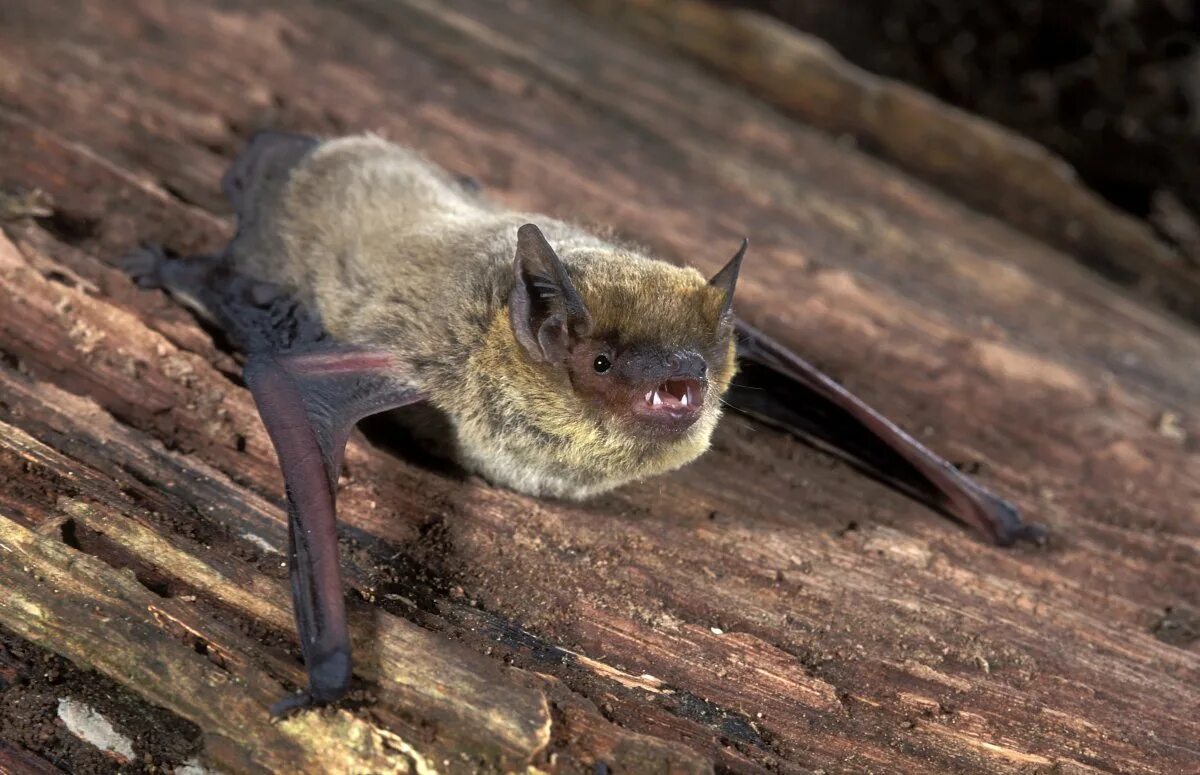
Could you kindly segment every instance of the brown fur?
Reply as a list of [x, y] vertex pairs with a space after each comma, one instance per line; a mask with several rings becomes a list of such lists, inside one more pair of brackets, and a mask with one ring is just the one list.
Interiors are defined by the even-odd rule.
[[[735, 362], [728, 326], [718, 326], [724, 296], [693, 269], [678, 268], [548, 217], [497, 209], [461, 187], [445, 173], [413, 152], [370, 135], [324, 142], [270, 190], [261, 192], [231, 249], [232, 258], [250, 274], [290, 286], [319, 313], [330, 333], [343, 342], [385, 347], [411, 368], [410, 378], [448, 418], [454, 430], [452, 451], [464, 466], [497, 483], [531, 493], [582, 497], [687, 464], [707, 448]], [[665, 439], [649, 438], [580, 400], [561, 370], [534, 362], [516, 340], [507, 312], [518, 226], [536, 222], [560, 256], [593, 317], [596, 332], [624, 341], [699, 347], [724, 354], [710, 365], [708, 393], [700, 419], [687, 432]]]

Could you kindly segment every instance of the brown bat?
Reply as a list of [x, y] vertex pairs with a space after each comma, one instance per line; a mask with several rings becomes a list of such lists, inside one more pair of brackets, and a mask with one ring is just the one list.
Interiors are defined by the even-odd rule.
[[286, 485], [289, 522], [289, 562], [297, 626], [310, 684], [303, 694], [280, 701], [273, 713], [336, 700], [346, 692], [352, 671], [335, 522], [336, 485], [345, 443], [354, 424], [371, 414], [426, 401], [446, 423], [445, 450], [465, 468], [498, 485], [537, 495], [582, 498], [685, 465], [706, 450], [724, 404], [834, 452], [869, 474], [975, 528], [1000, 545], [1043, 537], [1042, 527], [1022, 522], [1013, 506], [990, 493], [787, 348], [731, 315], [733, 295], [747, 241], [715, 277], [665, 263], [552, 218], [503, 210], [412, 151], [368, 135], [324, 141], [300, 135], [262, 132], [236, 161], [222, 184], [238, 215], [238, 234], [220, 256], [178, 260], [154, 251], [140, 252], [130, 267], [143, 285], [164, 287], [222, 330], [246, 356], [244, 375], [277, 452]]

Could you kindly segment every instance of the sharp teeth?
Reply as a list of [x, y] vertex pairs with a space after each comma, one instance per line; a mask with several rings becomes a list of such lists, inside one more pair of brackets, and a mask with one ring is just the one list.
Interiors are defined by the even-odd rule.
[[684, 407], [690, 406], [689, 405], [690, 390], [687, 390], [682, 397], [681, 402]]
[[655, 394], [655, 391], [649, 391], [645, 396], [645, 400], [648, 404], [652, 403], [652, 399]]
[[658, 406], [663, 403], [661, 398], [657, 390], [654, 390], [652, 398], [652, 406]]

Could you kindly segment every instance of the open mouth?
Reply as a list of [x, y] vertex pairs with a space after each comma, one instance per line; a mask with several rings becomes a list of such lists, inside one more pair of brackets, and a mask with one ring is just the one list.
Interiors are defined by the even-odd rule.
[[701, 415], [705, 391], [705, 381], [687, 378], [671, 378], [634, 399], [634, 414], [640, 429], [655, 436], [683, 433], [695, 424]]
[[675, 415], [683, 413], [687, 413], [700, 407], [703, 401], [703, 390], [700, 382], [692, 379], [669, 379], [645, 394], [645, 402], [651, 411]]

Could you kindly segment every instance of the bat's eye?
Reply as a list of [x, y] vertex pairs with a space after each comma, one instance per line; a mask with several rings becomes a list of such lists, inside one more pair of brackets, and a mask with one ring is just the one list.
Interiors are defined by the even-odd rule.
[[601, 354], [596, 356], [593, 363], [594, 370], [598, 373], [606, 373], [611, 367], [611, 362], [607, 356]]

